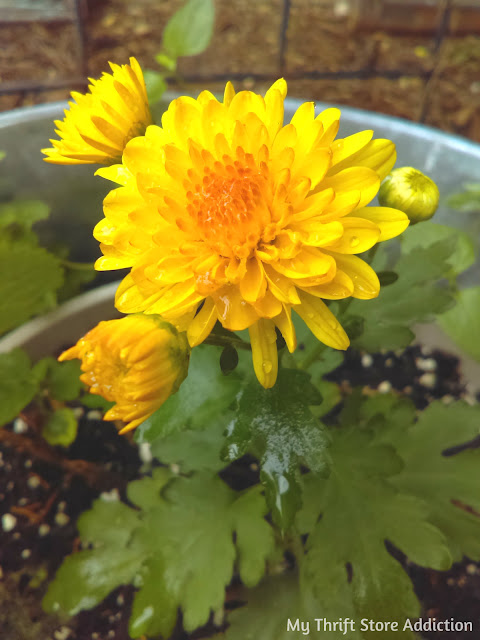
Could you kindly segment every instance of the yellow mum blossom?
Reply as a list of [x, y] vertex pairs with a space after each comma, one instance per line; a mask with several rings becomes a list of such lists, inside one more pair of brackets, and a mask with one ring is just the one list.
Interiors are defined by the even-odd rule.
[[89, 93], [83, 94], [72, 91], [71, 95], [75, 102], [69, 102], [70, 109], [65, 111], [64, 121], [59, 120], [55, 121], [56, 133], [60, 136], [60, 140], [50, 140], [54, 147], [41, 150], [47, 156], [44, 161], [57, 164], [82, 164], [89, 163], [110, 164], [120, 161], [125, 146], [130, 139], [144, 134], [147, 127], [152, 123], [142, 71], [136, 59], [132, 57], [129, 65], [118, 65], [109, 63], [113, 73], [106, 73], [98, 80], [90, 79]]
[[372, 140], [373, 131], [364, 131], [336, 141], [341, 111], [330, 107], [315, 118], [313, 102], [300, 105], [288, 125], [283, 126], [286, 81], [280, 79], [262, 96], [249, 91], [236, 92], [228, 82], [222, 103], [206, 90], [196, 99], [182, 96], [172, 102], [162, 118], [162, 126], [152, 126], [126, 146], [122, 164], [99, 170], [100, 175], [120, 185], [104, 199], [104, 218], [93, 231], [105, 255], [96, 262], [97, 270], [132, 268], [117, 290], [116, 307], [124, 312], [156, 313], [187, 332], [191, 347], [203, 342], [218, 321], [230, 331], [249, 329], [256, 375], [265, 388], [273, 386], [277, 375], [276, 327], [283, 335], [290, 352], [297, 346], [291, 311], [296, 311], [319, 340], [336, 349], [347, 349], [350, 340], [324, 300], [337, 300], [351, 296], [362, 299], [377, 297], [380, 283], [373, 269], [356, 255], [404, 231], [410, 221], [402, 211], [383, 207], [366, 208], [396, 160], [395, 146], [390, 140]]
[[119, 433], [132, 430], [152, 414], [177, 390], [187, 374], [190, 350], [185, 335], [177, 332], [174, 327], [155, 316], [136, 314], [119, 319], [101, 322], [76, 343], [76, 345], [61, 354], [59, 361], [69, 360], [77, 358], [82, 360], [81, 368], [83, 372], [80, 379], [90, 387], [90, 393], [103, 396], [106, 400], [117, 403], [104, 415], [104, 420], [120, 420], [128, 424]]

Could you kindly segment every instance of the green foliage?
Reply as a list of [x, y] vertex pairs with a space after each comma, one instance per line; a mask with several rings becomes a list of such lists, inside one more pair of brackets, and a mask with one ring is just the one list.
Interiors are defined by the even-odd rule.
[[292, 575], [266, 579], [258, 587], [247, 594], [248, 600], [246, 605], [231, 612], [228, 617], [229, 626], [224, 635], [217, 637], [226, 640], [242, 640], [258, 638], [265, 640], [289, 640], [293, 637], [292, 630], [287, 630], [287, 620], [301, 618], [305, 620], [312, 620], [320, 615], [324, 616], [324, 611], [309, 610], [307, 600], [301, 597], [297, 576]]
[[101, 395], [86, 393], [81, 396], [81, 402], [83, 406], [89, 408], [94, 409], [98, 409], [107, 412], [116, 403], [104, 399]]
[[0, 228], [2, 232], [2, 243], [24, 240], [36, 243], [36, 236], [31, 230], [33, 223], [47, 219], [49, 215], [49, 209], [47, 205], [41, 201], [27, 200], [18, 200], [13, 202], [5, 203], [0, 205]]
[[140, 522], [136, 511], [120, 503], [97, 500], [92, 510], [84, 513], [78, 521], [79, 535], [84, 543], [94, 545], [93, 549], [81, 551], [69, 557], [60, 568], [43, 601], [44, 608], [48, 611], [55, 612], [66, 611], [72, 616], [84, 609], [90, 608], [101, 602], [115, 587], [132, 581], [146, 555], [144, 546], [131, 537]]
[[39, 361], [34, 367], [34, 371], [38, 379], [42, 381], [42, 385], [48, 390], [51, 396], [57, 400], [66, 402], [74, 400], [78, 398], [84, 386], [79, 377], [81, 372], [79, 359], [65, 362], [59, 362], [53, 358], [48, 357]]
[[137, 428], [135, 438], [137, 442], [151, 442], [158, 438], [187, 428], [194, 429], [203, 429], [214, 421], [222, 420], [224, 428], [228, 421], [225, 417], [227, 411], [234, 401], [242, 381], [239, 373], [234, 372], [228, 376], [223, 375], [219, 365], [220, 349], [209, 346], [199, 346], [192, 351], [189, 368], [189, 374], [177, 393], [172, 396], [149, 418]]
[[4, 425], [15, 418], [24, 407], [31, 402], [38, 390], [38, 381], [32, 370], [30, 361], [26, 353], [20, 349], [16, 349], [8, 353], [0, 354], [0, 426]]
[[207, 47], [212, 37], [215, 14], [215, 8], [212, 0], [188, 0], [185, 5], [174, 14], [165, 27], [163, 34], [163, 47], [168, 56], [174, 60], [182, 56], [192, 56], [203, 52]]
[[130, 634], [135, 638], [143, 635], [168, 637], [176, 623], [178, 607], [182, 609], [185, 629], [192, 630], [206, 622], [212, 610], [222, 607], [225, 587], [229, 582], [236, 562], [242, 581], [249, 586], [254, 586], [263, 574], [266, 559], [273, 547], [272, 529], [263, 517], [266, 510], [265, 500], [257, 487], [238, 493], [230, 489], [218, 478], [209, 474], [196, 474], [189, 478], [171, 478], [165, 469], [157, 469], [152, 476], [129, 484], [129, 499], [141, 509], [136, 510], [121, 504], [96, 500], [92, 510], [83, 515], [79, 522], [80, 537], [84, 543], [91, 543], [94, 548], [73, 554], [62, 565], [44, 600], [44, 607], [49, 611], [63, 612], [73, 615], [81, 609], [92, 608], [117, 586], [134, 581], [139, 587], [135, 597], [130, 625]]
[[[464, 555], [480, 561], [480, 518], [460, 506], [464, 505], [480, 511], [480, 449], [467, 449], [453, 455], [443, 455], [447, 450], [472, 440], [480, 434], [480, 406], [471, 407], [461, 402], [446, 406], [440, 402], [433, 402], [420, 416], [416, 424], [388, 430], [382, 439], [392, 444], [405, 462], [402, 472], [392, 480], [400, 491], [418, 496], [429, 505], [429, 520], [445, 535], [454, 561], [460, 561]], [[388, 424], [389, 416], [384, 420]]]
[[152, 455], [165, 464], [176, 464], [183, 473], [206, 470], [219, 471], [229, 464], [221, 458], [221, 452], [223, 445], [223, 435], [226, 427], [222, 422], [214, 423], [202, 429], [194, 430], [188, 429], [183, 431], [170, 434], [163, 438], [159, 437], [152, 442], [151, 449]]
[[[407, 346], [412, 340], [414, 335], [410, 328], [414, 324], [431, 320], [436, 315], [445, 311], [455, 303], [452, 291], [438, 282], [447, 275], [445, 266], [457, 251], [457, 240], [453, 235], [425, 247], [418, 246], [412, 241], [407, 249], [402, 251], [402, 255], [395, 266], [395, 270], [399, 275], [398, 281], [382, 289], [377, 299], [365, 301], [355, 299], [348, 308], [348, 314], [364, 317], [364, 332], [352, 342], [355, 347], [374, 352], [384, 349], [393, 349]], [[453, 262], [458, 265], [458, 261]]]
[[51, 414], [47, 420], [42, 430], [42, 435], [47, 442], [53, 446], [58, 445], [67, 447], [76, 439], [78, 425], [76, 417], [71, 409], [66, 407], [58, 409]]
[[161, 72], [153, 70], [145, 69], [143, 73], [147, 91], [148, 100], [150, 104], [154, 104], [160, 101], [167, 87], [165, 78]]
[[448, 200], [448, 205], [455, 210], [462, 212], [480, 212], [480, 184], [476, 183], [467, 183], [463, 184], [465, 191], [451, 195]]
[[31, 402], [36, 402], [44, 418], [42, 435], [49, 444], [54, 445], [69, 446], [75, 439], [77, 432], [77, 421], [72, 410], [66, 407], [53, 408], [46, 398], [53, 399], [60, 403], [77, 399], [84, 385], [79, 380], [79, 367], [77, 362], [58, 363], [52, 358], [45, 358], [41, 360], [32, 367], [29, 357], [22, 349], [15, 349], [9, 353], [0, 355], [0, 427], [13, 419]]
[[63, 281], [63, 271], [59, 261], [54, 255], [39, 247], [36, 235], [32, 229], [33, 224], [48, 217], [49, 209], [44, 203], [37, 201], [23, 201], [19, 200], [0, 205], [0, 272], [2, 276], [0, 284], [0, 295], [2, 302], [0, 309], [0, 334], [17, 326], [37, 314], [53, 308], [56, 302], [56, 293]]
[[17, 246], [0, 247], [0, 272], [2, 276], [0, 284], [0, 297], [3, 301], [0, 310], [0, 333], [3, 333], [17, 326], [34, 315], [50, 309], [55, 305], [55, 291], [60, 287], [63, 277], [63, 272], [57, 258], [42, 248], [37, 247]]
[[480, 287], [474, 287], [458, 291], [456, 306], [449, 310], [438, 318], [440, 325], [445, 331], [465, 353], [480, 361], [480, 333], [478, 329], [478, 325], [480, 316]]
[[[355, 611], [354, 617], [404, 621], [406, 617], [419, 615], [419, 608], [410, 580], [398, 563], [386, 550], [384, 541], [389, 540], [416, 563], [438, 569], [447, 569], [452, 561], [443, 536], [428, 520], [428, 506], [415, 496], [399, 494], [386, 480], [401, 470], [402, 461], [391, 446], [375, 443], [373, 434], [353, 428], [334, 432], [331, 450], [332, 472], [327, 480], [310, 475], [306, 480], [306, 494], [305, 499], [307, 519], [322, 516], [310, 532], [306, 558], [302, 568], [302, 580], [312, 588], [321, 604], [332, 597], [332, 592], [342, 593], [346, 607]], [[347, 562], [352, 567], [353, 579], [348, 583]], [[300, 518], [300, 525], [306, 524]]]
[[311, 383], [309, 375], [301, 371], [285, 369], [279, 371], [277, 382], [272, 389], [265, 390], [255, 380], [248, 384], [237, 396], [238, 405], [235, 417], [229, 426], [225, 450], [226, 459], [234, 460], [249, 452], [259, 458], [261, 463], [261, 477], [266, 489], [267, 502], [272, 511], [274, 520], [281, 529], [287, 529], [301, 503], [300, 493], [299, 464], [303, 463], [317, 472], [325, 472], [328, 466], [327, 448], [329, 439], [326, 431], [309, 409], [309, 405], [321, 404], [321, 396]]
[[[325, 612], [333, 601], [341, 604], [342, 616], [380, 620], [399, 620], [401, 628], [406, 618], [419, 615], [419, 607], [407, 575], [385, 548], [385, 539], [404, 552], [410, 560], [420, 565], [443, 570], [465, 555], [477, 560], [480, 556], [480, 519], [457, 505], [464, 504], [479, 510], [480, 450], [468, 450], [449, 456], [444, 455], [445, 450], [469, 441], [479, 433], [480, 410], [459, 402], [448, 407], [439, 402], [432, 404], [415, 423], [415, 411], [410, 403], [391, 396], [375, 396], [368, 399], [353, 395], [341, 417], [343, 428], [333, 430], [331, 447], [332, 471], [327, 479], [312, 473], [305, 478], [303, 499], [305, 503], [296, 520], [300, 533], [309, 533], [306, 556], [301, 565], [301, 589], [315, 593], [318, 608]], [[363, 638], [376, 638], [375, 632], [364, 632]], [[352, 578], [350, 583], [345, 566], [351, 566]], [[383, 638], [395, 637], [395, 633], [384, 632]]]
[[[461, 273], [471, 266], [475, 261], [475, 247], [470, 236], [466, 232], [444, 225], [431, 223], [412, 226], [401, 235], [402, 247], [402, 251], [414, 257], [416, 249], [427, 248], [438, 242], [449, 243], [453, 237], [456, 241], [454, 249], [448, 258], [447, 263], [452, 269], [455, 275]], [[445, 269], [444, 276], [449, 275]]]
[[59, 304], [81, 293], [85, 290], [85, 286], [94, 280], [97, 274], [93, 266], [93, 264], [73, 263], [66, 260], [61, 260], [62, 267], [64, 268], [64, 280], [62, 285], [57, 292], [57, 299]]

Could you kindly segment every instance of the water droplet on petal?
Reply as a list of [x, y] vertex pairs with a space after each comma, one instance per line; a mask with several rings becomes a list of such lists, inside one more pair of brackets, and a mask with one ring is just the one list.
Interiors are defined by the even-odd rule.
[[271, 361], [267, 360], [264, 360], [262, 364], [263, 371], [267, 374], [268, 374], [272, 371], [273, 367], [273, 365]]
[[331, 328], [335, 330], [338, 329], [339, 325], [339, 322], [335, 319], [333, 318], [328, 320], [328, 323]]

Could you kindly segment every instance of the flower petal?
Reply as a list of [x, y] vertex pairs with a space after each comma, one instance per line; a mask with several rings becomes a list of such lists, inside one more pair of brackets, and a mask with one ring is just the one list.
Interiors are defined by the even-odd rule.
[[188, 326], [187, 335], [190, 346], [194, 347], [202, 343], [211, 332], [217, 320], [217, 314], [215, 305], [212, 299], [206, 299], [203, 306]]
[[276, 342], [275, 324], [270, 320], [260, 319], [249, 328], [249, 332], [252, 349], [252, 357], [254, 369], [257, 377], [262, 386], [267, 389], [272, 387], [275, 384], [278, 372], [278, 354]]
[[380, 184], [380, 180], [376, 172], [369, 168], [365, 167], [351, 167], [345, 169], [325, 178], [322, 182], [322, 188], [332, 187], [336, 192], [343, 193], [354, 191], [360, 191], [360, 200], [357, 206], [362, 207], [367, 204], [374, 198], [378, 191]]
[[335, 254], [335, 260], [337, 265], [337, 269], [344, 271], [351, 279], [355, 288], [351, 295], [356, 298], [365, 300], [374, 298], [378, 296], [380, 289], [380, 284], [376, 273], [365, 261], [353, 255], [339, 254]]
[[301, 304], [294, 307], [295, 310], [315, 336], [322, 342], [328, 346], [338, 349], [343, 350], [347, 349], [350, 343], [348, 336], [334, 315], [322, 300], [304, 292], [300, 292]]
[[289, 352], [292, 353], [296, 349], [297, 343], [295, 328], [292, 321], [291, 314], [291, 307], [284, 304], [282, 312], [273, 318], [274, 323], [280, 331], [284, 339]]
[[369, 207], [355, 210], [352, 215], [358, 218], [363, 218], [372, 222], [380, 229], [380, 236], [378, 242], [388, 240], [401, 234], [409, 226], [409, 220], [407, 215], [403, 212], [397, 209], [386, 207]]
[[253, 307], [241, 297], [238, 287], [226, 285], [212, 294], [215, 304], [218, 317], [223, 326], [232, 331], [239, 331], [247, 328], [257, 321], [259, 316]]
[[246, 263], [246, 273], [240, 281], [240, 292], [243, 298], [248, 302], [254, 303], [260, 298], [264, 296], [267, 286], [265, 275], [262, 263], [255, 257], [249, 259]]
[[380, 235], [380, 231], [377, 225], [364, 218], [348, 216], [342, 219], [342, 223], [344, 231], [342, 236], [327, 247], [330, 251], [345, 254], [353, 254], [362, 253], [372, 247], [377, 242]]
[[344, 272], [337, 269], [335, 276], [330, 282], [310, 287], [302, 288], [305, 292], [316, 297], [335, 300], [339, 299], [343, 299], [352, 295], [354, 291], [354, 286], [351, 278]]

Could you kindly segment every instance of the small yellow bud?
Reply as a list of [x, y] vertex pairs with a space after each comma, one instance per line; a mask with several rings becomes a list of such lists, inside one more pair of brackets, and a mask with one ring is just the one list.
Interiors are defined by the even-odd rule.
[[83, 337], [73, 347], [61, 354], [59, 361], [77, 358], [82, 360], [81, 368], [83, 372], [80, 379], [90, 387], [90, 393], [101, 395], [107, 400], [116, 403], [104, 416], [104, 420], [119, 420], [127, 423], [120, 433], [133, 429], [155, 412], [178, 388], [187, 375], [190, 351], [185, 333], [180, 333], [171, 325], [155, 315], [133, 314], [120, 319], [101, 322]]
[[381, 205], [402, 210], [406, 213], [412, 224], [430, 219], [436, 212], [439, 201], [439, 191], [436, 184], [419, 170], [412, 167], [401, 167], [392, 171], [383, 182], [378, 193], [378, 200]]

